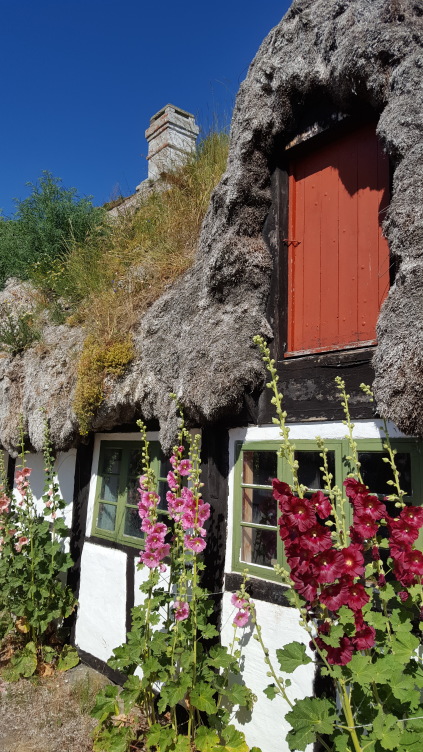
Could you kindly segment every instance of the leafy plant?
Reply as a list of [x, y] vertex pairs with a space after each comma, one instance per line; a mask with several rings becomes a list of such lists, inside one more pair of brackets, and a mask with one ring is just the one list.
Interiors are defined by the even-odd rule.
[[[328, 471], [327, 450], [320, 439], [324, 491], [312, 492], [300, 483], [294, 445], [290, 440], [274, 362], [264, 339], [255, 337], [271, 377], [269, 384], [281, 434], [281, 453], [287, 459], [292, 475], [291, 485], [277, 479], [273, 481], [274, 496], [281, 511], [279, 526], [290, 574], [278, 567], [279, 573], [291, 588], [288, 598], [299, 610], [301, 627], [307, 632], [322, 674], [332, 680], [336, 695], [291, 700], [289, 693], [290, 682], [283, 675], [311, 661], [302, 645], [295, 642], [276, 652], [281, 674], [272, 665], [253, 609], [256, 637], [262, 646], [272, 682], [266, 690], [269, 699], [281, 694], [291, 709], [285, 716], [292, 727], [287, 738], [290, 750], [303, 750], [317, 738], [325, 750], [341, 752], [372, 752], [417, 750], [421, 744], [423, 669], [418, 631], [422, 629], [423, 603], [423, 554], [414, 547], [423, 523], [423, 508], [406, 505], [386, 426], [385, 461], [393, 470], [392, 494], [383, 500], [371, 493], [363, 481], [344, 382], [339, 376], [336, 381], [345, 415], [350, 447], [350, 475], [344, 483], [346, 499], [339, 488], [332, 485], [332, 476]], [[353, 525], [347, 526], [347, 505], [352, 507]], [[363, 391], [372, 399], [370, 388], [362, 384]]]
[[[133, 623], [125, 644], [116, 649], [109, 665], [129, 675], [120, 694], [117, 687], [107, 687], [98, 695], [93, 714], [99, 721], [95, 735], [94, 750], [100, 752], [125, 751], [137, 734], [143, 735], [148, 749], [173, 752], [190, 752], [193, 748], [203, 752], [249, 752], [243, 734], [230, 725], [230, 708], [237, 706], [252, 708], [254, 696], [244, 685], [229, 681], [240, 674], [237, 629], [245, 625], [249, 617], [249, 601], [244, 589], [235, 597], [238, 613], [234, 621], [234, 638], [229, 649], [216, 643], [218, 632], [209, 619], [215, 607], [208, 592], [201, 587], [200, 579], [204, 566], [200, 556], [206, 545], [206, 531], [203, 526], [210, 513], [210, 506], [201, 499], [199, 436], [192, 438], [185, 428], [181, 417], [180, 434], [171, 459], [172, 471], [168, 473], [167, 515], [161, 514], [158, 507], [160, 499], [156, 491], [156, 480], [149, 462], [145, 426], [140, 422], [143, 439], [143, 459], [144, 473], [141, 477], [139, 510], [146, 541], [140, 559], [140, 566], [149, 568], [148, 577], [140, 589], [144, 596], [143, 604], [133, 609]], [[147, 724], [147, 731], [137, 731], [129, 719], [134, 708], [140, 708]], [[178, 708], [185, 709], [185, 719], [181, 720]], [[188, 457], [184, 457], [184, 445], [189, 446]]]
[[58, 626], [74, 609], [76, 602], [71, 590], [60, 582], [60, 574], [66, 572], [72, 564], [70, 554], [64, 552], [63, 543], [69, 532], [65, 525], [61, 512], [65, 505], [60, 493], [54, 469], [54, 461], [46, 421], [44, 441], [45, 487], [42, 514], [38, 510], [30, 488], [31, 469], [26, 466], [23, 430], [21, 436], [20, 465], [15, 475], [16, 497], [8, 491], [3, 469], [2, 491], [0, 498], [1, 547], [0, 566], [0, 608], [7, 623], [6, 632], [15, 632], [24, 648], [14, 656], [10, 666], [11, 675], [28, 675], [44, 664], [58, 663], [59, 670], [66, 670], [80, 661], [75, 651], [67, 646], [60, 656], [60, 641], [57, 637]]
[[10, 304], [6, 304], [0, 306], [0, 348], [9, 352], [14, 355], [22, 351], [40, 339], [41, 333], [34, 318], [34, 314], [30, 312], [26, 312], [12, 311]]

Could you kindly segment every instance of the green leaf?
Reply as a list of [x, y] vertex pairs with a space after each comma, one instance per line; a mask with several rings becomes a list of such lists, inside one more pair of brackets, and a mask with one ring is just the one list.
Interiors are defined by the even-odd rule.
[[156, 747], [158, 752], [166, 752], [166, 750], [173, 746], [173, 729], [169, 726], [162, 726], [159, 724], [154, 724], [149, 730], [146, 736], [146, 744], [147, 748]]
[[80, 661], [79, 655], [75, 649], [69, 645], [65, 645], [63, 648], [57, 663], [57, 670], [63, 672], [71, 669], [78, 665]]
[[306, 665], [312, 662], [312, 660], [306, 653], [306, 649], [304, 644], [299, 642], [293, 642], [286, 645], [281, 649], [276, 649], [276, 654], [281, 670], [287, 673], [292, 673], [298, 667], [302, 665]]
[[220, 634], [219, 633], [215, 626], [210, 623], [200, 627], [199, 630], [202, 634], [204, 639], [211, 639], [218, 636]]
[[189, 685], [191, 681], [191, 677], [186, 674], [182, 674], [180, 682], [166, 682], [161, 688], [158, 706], [159, 713], [164, 713], [168, 706], [172, 708], [176, 706], [185, 696]]
[[216, 645], [210, 649], [209, 656], [207, 661], [208, 665], [212, 666], [215, 668], [228, 668], [232, 666], [235, 662], [234, 657], [230, 654], [225, 646], [220, 645]]
[[124, 709], [126, 713], [138, 702], [139, 696], [142, 691], [142, 685], [141, 681], [139, 677], [135, 675], [130, 675], [125, 683], [121, 692], [120, 697], [124, 704]]
[[333, 702], [326, 699], [312, 698], [307, 697], [301, 700], [296, 701], [294, 708], [286, 714], [285, 718], [292, 727], [288, 734], [287, 739], [290, 750], [305, 750], [308, 744], [315, 741], [316, 734], [332, 734], [334, 727], [334, 723], [336, 719], [336, 714]]
[[279, 693], [277, 688], [275, 684], [269, 684], [263, 691], [270, 700], [273, 700], [278, 694]]
[[334, 737], [334, 747], [337, 752], [349, 752], [350, 737], [349, 734], [342, 734]]
[[198, 752], [214, 752], [215, 748], [219, 746], [219, 737], [216, 731], [212, 729], [202, 726], [197, 729], [195, 740], [195, 745]]
[[199, 682], [191, 691], [190, 696], [190, 703], [199, 710], [207, 713], [208, 714], [215, 714], [217, 710], [216, 703], [214, 697], [214, 690], [207, 684], [203, 682]]
[[405, 663], [408, 662], [414, 652], [416, 651], [420, 644], [420, 640], [411, 633], [405, 632], [397, 635], [391, 646], [392, 653]]
[[398, 718], [390, 714], [386, 714], [380, 709], [377, 715], [373, 722], [373, 727], [369, 738], [373, 739], [379, 743], [383, 749], [390, 750], [396, 750], [402, 734], [402, 730], [399, 723]]
[[245, 740], [245, 736], [242, 732], [237, 730], [233, 725], [229, 725], [226, 729], [223, 730], [222, 735], [225, 742], [223, 749], [226, 752], [249, 752], [249, 747]]
[[246, 706], [248, 705], [251, 699], [251, 692], [246, 686], [235, 683], [228, 687], [224, 690], [224, 694], [226, 695], [228, 699], [233, 705]]
[[125, 727], [112, 727], [112, 728], [102, 729], [96, 736], [93, 745], [94, 752], [127, 752], [128, 746], [132, 736], [132, 729]]
[[97, 695], [95, 704], [91, 712], [91, 716], [97, 718], [100, 724], [110, 717], [119, 714], [119, 706], [117, 700], [119, 689], [117, 686], [108, 685], [101, 690]]
[[180, 735], [179, 734], [175, 745], [175, 752], [191, 752], [191, 746], [189, 737]]

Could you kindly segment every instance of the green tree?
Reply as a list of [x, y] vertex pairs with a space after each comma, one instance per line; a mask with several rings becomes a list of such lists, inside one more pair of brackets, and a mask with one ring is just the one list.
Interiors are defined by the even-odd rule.
[[27, 183], [31, 190], [30, 195], [23, 200], [16, 200], [16, 213], [10, 218], [0, 218], [0, 283], [2, 287], [10, 276], [16, 276], [22, 279], [33, 278], [39, 279], [50, 272], [56, 259], [67, 253], [74, 243], [82, 243], [104, 223], [105, 213], [103, 209], [94, 207], [89, 197], [79, 197], [75, 188], [68, 189], [63, 187], [59, 178], [55, 178], [50, 172], [44, 171], [36, 183]]

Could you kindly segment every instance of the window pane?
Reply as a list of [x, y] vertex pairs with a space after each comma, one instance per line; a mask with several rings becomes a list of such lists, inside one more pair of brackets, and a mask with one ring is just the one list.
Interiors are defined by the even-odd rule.
[[142, 453], [141, 449], [134, 449], [130, 454], [128, 472], [128, 476], [135, 476], [138, 478], [142, 473]]
[[160, 462], [159, 477], [164, 478], [168, 477], [167, 476], [168, 472], [172, 470], [172, 466], [169, 460], [170, 459], [161, 459]]
[[133, 509], [127, 508], [125, 512], [124, 534], [133, 537], [142, 538], [143, 535], [140, 529], [141, 521], [137, 509]]
[[159, 481], [158, 488], [158, 493], [160, 497], [160, 501], [157, 508], [164, 511], [167, 511], [167, 505], [166, 494], [169, 489], [169, 487], [166, 481]]
[[272, 485], [272, 480], [277, 477], [277, 457], [276, 452], [268, 451], [244, 451], [243, 456], [243, 483], [258, 485]]
[[[361, 471], [364, 483], [368, 486], [371, 492], [379, 494], [391, 494], [395, 492], [394, 488], [386, 483], [393, 478], [392, 470], [389, 465], [383, 461], [382, 457], [386, 457], [386, 453], [382, 452], [358, 452], [358, 457], [361, 464]], [[412, 495], [411, 470], [411, 462], [410, 453], [398, 453], [395, 457], [396, 464], [400, 474], [400, 483], [401, 487], [408, 495]]]
[[141, 498], [138, 489], [139, 489], [138, 478], [133, 477], [128, 479], [127, 484], [127, 504], [137, 505]]
[[120, 474], [121, 454], [121, 450], [117, 448], [106, 448], [102, 454], [102, 462], [101, 475], [110, 474]]
[[276, 525], [277, 521], [277, 504], [275, 500], [272, 496], [272, 492], [262, 489], [257, 489], [243, 488], [242, 520], [246, 522], [252, 522], [258, 524]]
[[118, 498], [119, 479], [119, 475], [105, 475], [102, 479], [100, 494], [100, 497], [106, 501], [110, 501], [117, 502]]
[[114, 531], [115, 528], [116, 514], [117, 507], [109, 504], [100, 503], [98, 516], [97, 527], [103, 530], [110, 531]]
[[[321, 452], [317, 451], [301, 451], [295, 451], [295, 458], [299, 463], [298, 477], [301, 484], [311, 489], [324, 489], [323, 474], [319, 467], [323, 467], [323, 458], [320, 456]], [[328, 451], [327, 457], [329, 473], [335, 476], [335, 451]]]
[[242, 543], [241, 560], [247, 563], [256, 564], [272, 567], [276, 562], [277, 550], [277, 532], [246, 527], [242, 527]]

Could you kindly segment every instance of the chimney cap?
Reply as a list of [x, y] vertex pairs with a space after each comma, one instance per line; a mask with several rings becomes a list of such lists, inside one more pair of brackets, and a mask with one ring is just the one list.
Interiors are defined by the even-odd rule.
[[190, 118], [196, 118], [193, 114], [186, 111], [170, 103], [168, 103], [150, 118], [150, 123], [152, 123], [166, 112], [173, 111], [177, 114], [183, 117]]

